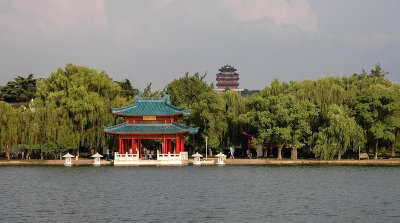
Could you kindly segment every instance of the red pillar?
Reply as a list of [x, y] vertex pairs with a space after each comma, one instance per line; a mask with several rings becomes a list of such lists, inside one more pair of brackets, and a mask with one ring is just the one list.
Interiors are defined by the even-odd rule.
[[142, 148], [141, 139], [138, 139], [138, 146], [139, 154], [139, 158], [143, 157], [142, 156], [141, 151], [142, 153]]
[[163, 140], [163, 154], [167, 154], [167, 145], [166, 138], [164, 135]]
[[168, 152], [172, 154], [172, 139], [168, 139]]
[[125, 141], [124, 146], [124, 153], [127, 153], [129, 151], [128, 144], [128, 140], [126, 139], [124, 139], [124, 143]]
[[122, 152], [122, 138], [119, 138], [119, 150], [118, 151], [120, 155]]
[[132, 153], [135, 154], [136, 154], [136, 140], [134, 137], [132, 140]]
[[250, 153], [251, 147], [250, 149], [252, 141], [251, 137], [248, 137], [248, 154], [250, 154]]
[[178, 136], [177, 135], [176, 140], [175, 153], [178, 154], [179, 154], [180, 150], [180, 137]]
[[135, 144], [134, 141], [136, 140], [134, 138], [130, 139], [132, 140], [132, 154], [135, 154], [136, 150], [135, 152], [135, 146], [134, 148]]
[[180, 146], [181, 144], [180, 152], [184, 152], [184, 136], [181, 137], [181, 141]]

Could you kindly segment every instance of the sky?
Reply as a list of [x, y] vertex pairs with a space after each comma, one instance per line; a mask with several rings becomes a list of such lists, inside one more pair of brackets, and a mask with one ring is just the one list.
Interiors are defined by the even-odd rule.
[[129, 79], [135, 87], [142, 89], [151, 81], [154, 89], [162, 89], [170, 82], [182, 76], [186, 73], [207, 73], [206, 79], [209, 83], [214, 82], [219, 68], [226, 64], [234, 65], [240, 75], [240, 88], [255, 89], [262, 89], [275, 78], [284, 81], [310, 79], [314, 80], [327, 75], [343, 76], [371, 69], [378, 63], [390, 74], [386, 78], [400, 83], [400, 1], [395, 0], [203, 0], [18, 0], [0, 0], [0, 86], [18, 76], [27, 76], [32, 73], [38, 78], [48, 77], [59, 68], [64, 68], [69, 63], [91, 67], [100, 71], [104, 69], [110, 77], [117, 81]]

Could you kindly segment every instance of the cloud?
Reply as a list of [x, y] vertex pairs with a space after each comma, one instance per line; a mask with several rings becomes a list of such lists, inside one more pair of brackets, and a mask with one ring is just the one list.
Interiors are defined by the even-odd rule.
[[380, 32], [374, 32], [368, 35], [363, 35], [349, 34], [339, 37], [339, 39], [341, 39], [344, 44], [350, 47], [358, 49], [378, 49], [389, 46], [399, 46], [400, 44], [400, 39], [392, 35], [386, 33]]
[[123, 21], [114, 27], [114, 37], [116, 41], [118, 44], [122, 44], [127, 41], [129, 41], [138, 34], [138, 30], [133, 28], [130, 24], [124, 21]]
[[286, 1], [284, 0], [253, 0], [251, 1], [247, 0], [223, 0], [226, 5], [232, 10], [232, 18], [242, 21], [254, 21], [259, 20], [265, 18], [271, 19], [278, 28], [283, 24], [291, 24], [297, 26], [303, 30], [311, 32], [317, 32], [317, 21], [316, 17], [312, 11], [309, 2], [306, 0]]
[[32, 0], [1, 0], [0, 6], [9, 9], [0, 11], [0, 29], [5, 30], [10, 39], [15, 38], [24, 40], [31, 35], [38, 34], [42, 37], [60, 37], [67, 33], [77, 36], [95, 31], [100, 31], [108, 28], [108, 23], [105, 12], [105, 8], [103, 0], [42, 0], [38, 1]]

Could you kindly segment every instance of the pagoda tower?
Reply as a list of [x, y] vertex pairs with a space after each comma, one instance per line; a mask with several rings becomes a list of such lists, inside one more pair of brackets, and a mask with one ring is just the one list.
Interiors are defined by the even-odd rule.
[[217, 88], [216, 91], [219, 92], [223, 91], [228, 88], [236, 91], [240, 91], [242, 90], [238, 88], [239, 86], [239, 74], [235, 72], [238, 70], [236, 69], [232, 66], [227, 64], [219, 69], [220, 72], [216, 74], [217, 85], [216, 83]]

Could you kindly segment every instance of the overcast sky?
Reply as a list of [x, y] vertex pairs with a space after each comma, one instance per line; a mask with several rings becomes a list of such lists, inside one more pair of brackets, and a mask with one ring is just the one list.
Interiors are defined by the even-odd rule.
[[155, 89], [162, 88], [172, 80], [183, 76], [185, 72], [194, 73], [208, 73], [207, 80], [215, 83], [215, 75], [221, 66], [228, 63], [236, 67], [240, 76], [240, 88], [261, 89], [277, 76], [282, 81], [309, 79], [315, 79], [327, 75], [350, 75], [363, 69], [370, 70], [379, 62], [389, 74], [388, 79], [400, 82], [400, 1], [396, 0], [261, 0], [129, 0], [123, 1], [79, 0], [0, 0], [0, 84], [3, 85], [17, 75], [26, 76], [32, 72], [37, 77], [47, 77], [53, 72], [69, 63], [87, 66], [104, 71], [115, 80], [130, 79], [135, 87], [144, 88], [147, 82], [152, 82]]

